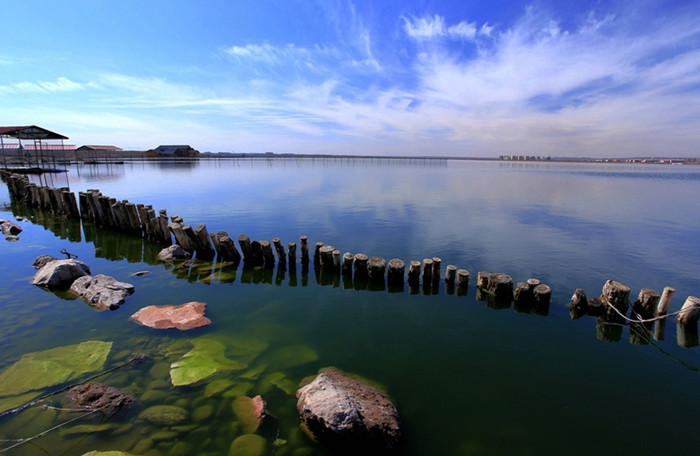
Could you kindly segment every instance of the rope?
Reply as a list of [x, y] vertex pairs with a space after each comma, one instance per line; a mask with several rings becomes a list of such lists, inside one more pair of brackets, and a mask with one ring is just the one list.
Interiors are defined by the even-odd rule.
[[689, 309], [682, 309], [678, 311], [672, 313], [659, 316], [654, 318], [648, 319], [642, 319], [639, 314], [635, 312], [637, 319], [632, 319], [623, 314], [613, 305], [609, 303], [604, 303], [611, 308], [622, 318], [629, 322], [640, 323], [649, 323], [665, 319], [679, 314], [682, 312], [687, 312], [691, 309], [695, 307], [700, 307], [696, 303]]

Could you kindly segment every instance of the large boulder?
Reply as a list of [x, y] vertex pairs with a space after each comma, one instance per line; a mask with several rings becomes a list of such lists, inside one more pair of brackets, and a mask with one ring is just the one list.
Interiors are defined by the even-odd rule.
[[[126, 297], [134, 292], [134, 286], [128, 283], [120, 282], [113, 278], [102, 274], [99, 274], [93, 277], [89, 276], [84, 276], [75, 280], [71, 286], [70, 290], [89, 304], [100, 309], [105, 309], [114, 310], [121, 306], [125, 301]], [[47, 264], [49, 266], [55, 262]]]
[[79, 278], [90, 274], [90, 270], [87, 264], [75, 259], [66, 259], [62, 260], [51, 261], [43, 265], [36, 273], [33, 278], [32, 283], [36, 285], [51, 288], [69, 288], [74, 281]]
[[206, 303], [193, 301], [187, 303], [175, 306], [171, 305], [161, 306], [148, 306], [141, 309], [129, 317], [142, 325], [157, 329], [166, 329], [175, 328], [181, 330], [187, 330], [211, 324], [211, 320], [204, 316], [204, 312], [206, 307]]
[[190, 259], [191, 254], [183, 249], [177, 243], [163, 249], [159, 252], [157, 256], [158, 260], [163, 261], [170, 261], [184, 259]]
[[334, 369], [330, 368], [324, 370], [310, 383], [297, 391], [297, 409], [304, 425], [319, 440], [336, 449], [350, 449], [354, 452], [391, 451], [397, 449], [401, 434], [399, 416], [395, 406], [385, 395], [373, 387], [348, 377]]

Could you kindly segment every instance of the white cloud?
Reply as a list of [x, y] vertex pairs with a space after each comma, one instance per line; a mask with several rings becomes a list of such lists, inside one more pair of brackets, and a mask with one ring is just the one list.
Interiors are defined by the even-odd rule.
[[68, 92], [76, 91], [84, 89], [84, 86], [65, 77], [60, 77], [53, 81], [41, 81], [35, 82], [25, 81], [3, 86], [0, 86], [0, 93], [45, 93]]
[[427, 40], [435, 38], [442, 38], [446, 37], [451, 39], [474, 40], [478, 33], [489, 34], [491, 28], [485, 24], [481, 29], [477, 28], [476, 23], [470, 23], [463, 21], [451, 26], [446, 25], [444, 17], [437, 15], [430, 17], [423, 17], [403, 18], [404, 24], [404, 31], [411, 37], [417, 40]]

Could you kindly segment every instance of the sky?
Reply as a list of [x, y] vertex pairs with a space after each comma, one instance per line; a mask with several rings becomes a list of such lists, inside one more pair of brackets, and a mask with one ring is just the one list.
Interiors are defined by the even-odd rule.
[[69, 137], [67, 144], [114, 145], [127, 149], [147, 150], [162, 144], [188, 144], [200, 151], [250, 153], [314, 153], [368, 155], [483, 157], [526, 155], [565, 157], [700, 156], [700, 3], [695, 0], [534, 0], [386, 1], [306, 0], [117, 0], [3, 0], [0, 46], [0, 126], [37, 125]]

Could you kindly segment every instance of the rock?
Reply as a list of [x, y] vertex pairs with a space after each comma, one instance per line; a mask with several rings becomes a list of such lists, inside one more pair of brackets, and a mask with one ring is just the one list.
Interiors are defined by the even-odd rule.
[[68, 397], [79, 407], [93, 410], [98, 409], [118, 409], [134, 402], [134, 397], [121, 393], [117, 388], [110, 387], [98, 382], [90, 382], [72, 388], [67, 392]]
[[[93, 277], [89, 276], [84, 276], [79, 278], [74, 281], [70, 288], [71, 291], [88, 303], [100, 309], [105, 309], [114, 310], [121, 306], [125, 301], [126, 297], [134, 292], [134, 286], [128, 283], [120, 282], [113, 278], [102, 274], [99, 274]], [[50, 263], [46, 266], [49, 266], [54, 263]]]
[[241, 396], [235, 399], [232, 404], [232, 408], [237, 418], [243, 429], [243, 433], [247, 434], [251, 434], [256, 432], [263, 422], [268, 417], [267, 410], [267, 405], [260, 395], [258, 395], [252, 398], [245, 396]]
[[129, 317], [142, 325], [157, 329], [166, 329], [175, 328], [181, 330], [187, 330], [211, 324], [211, 320], [204, 316], [204, 312], [206, 307], [206, 303], [193, 301], [187, 303], [175, 306], [170, 305], [164, 306], [148, 306], [141, 309]]
[[22, 232], [22, 228], [19, 226], [10, 221], [6, 220], [5, 220], [0, 224], [2, 231], [3, 235], [16, 235]]
[[74, 281], [79, 278], [90, 274], [90, 270], [87, 264], [75, 259], [66, 259], [48, 262], [37, 271], [33, 278], [32, 283], [36, 285], [48, 288], [69, 288]]
[[301, 420], [309, 431], [320, 440], [333, 447], [346, 449], [353, 448], [359, 453], [368, 450], [392, 450], [397, 448], [401, 434], [399, 417], [396, 407], [386, 396], [376, 389], [346, 376], [334, 369], [325, 369], [312, 382], [297, 391], [297, 407]]
[[58, 260], [57, 258], [50, 255], [39, 255], [35, 260], [32, 265], [32, 267], [36, 269], [40, 269], [49, 262]]
[[266, 440], [261, 436], [254, 434], [245, 434], [235, 439], [232, 443], [229, 452], [229, 456], [263, 456], [266, 452]]
[[186, 259], [190, 258], [191, 254], [183, 249], [179, 245], [175, 244], [160, 251], [157, 256], [158, 260], [163, 261], [172, 261], [178, 259]]
[[187, 411], [183, 408], [175, 406], [165, 405], [156, 405], [158, 406], [153, 406], [143, 411], [138, 417], [145, 420], [153, 424], [160, 426], [171, 426], [183, 422], [187, 417]]

